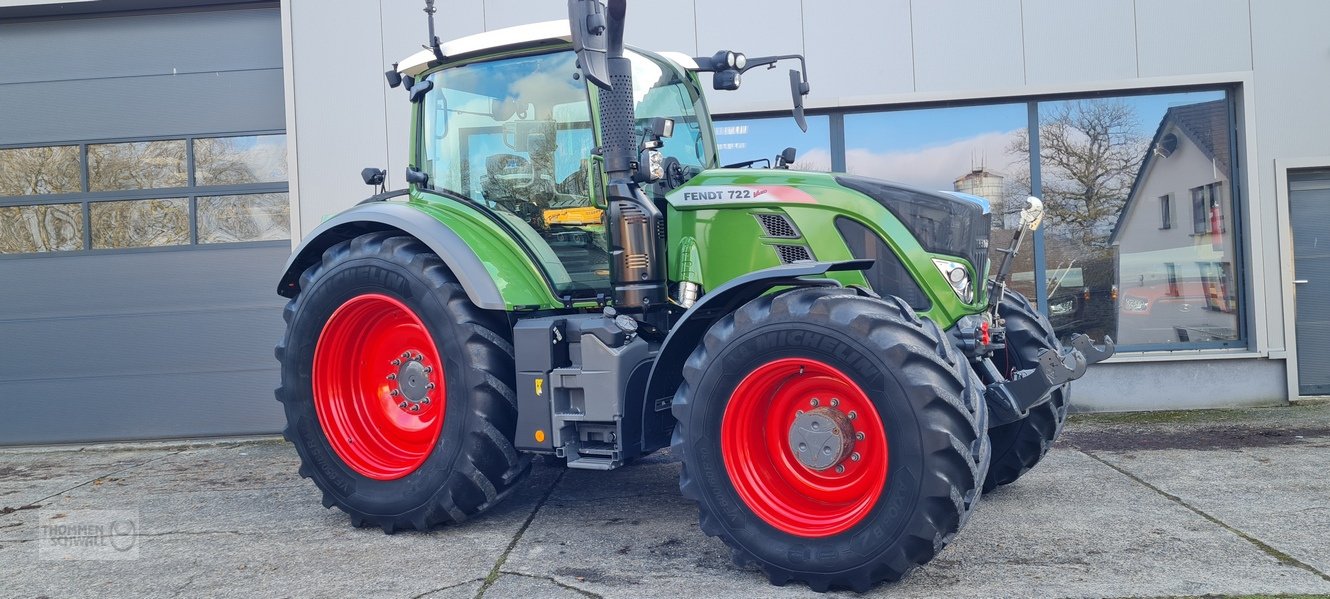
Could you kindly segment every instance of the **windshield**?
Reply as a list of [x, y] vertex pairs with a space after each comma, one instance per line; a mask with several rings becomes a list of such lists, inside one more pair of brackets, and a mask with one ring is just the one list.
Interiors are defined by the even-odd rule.
[[[492, 210], [539, 261], [557, 294], [590, 297], [609, 288], [608, 259], [603, 212], [592, 199], [605, 184], [591, 161], [596, 144], [587, 88], [576, 67], [576, 55], [569, 50], [499, 59], [448, 68], [428, 75], [434, 86], [420, 106], [421, 131], [418, 160], [421, 170], [430, 176], [428, 186], [461, 194]], [[709, 123], [699, 120], [700, 97], [696, 89], [666, 63], [630, 51], [633, 69], [639, 136], [655, 116], [675, 119], [674, 136], [663, 141], [662, 155], [677, 160], [686, 174], [695, 174], [714, 162]]]

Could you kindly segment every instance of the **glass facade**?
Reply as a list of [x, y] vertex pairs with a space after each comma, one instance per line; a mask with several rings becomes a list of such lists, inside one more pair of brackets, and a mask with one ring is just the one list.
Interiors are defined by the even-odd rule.
[[[1011, 285], [1037, 303], [1062, 338], [1081, 331], [1096, 338], [1111, 334], [1124, 351], [1246, 347], [1238, 218], [1241, 214], [1241, 186], [1235, 181], [1236, 137], [1232, 92], [1218, 88], [871, 111], [850, 111], [810, 117], [810, 134], [801, 139], [791, 117], [719, 119], [715, 125], [723, 163], [777, 153], [782, 147], [813, 139], [808, 155], [841, 156], [841, 164], [798, 165], [815, 170], [835, 169], [927, 189], [963, 192], [987, 199], [993, 214], [992, 248], [1008, 247], [1028, 195], [1040, 196], [1047, 211], [1042, 229], [1025, 244], [1012, 270]], [[1002, 252], [991, 252], [995, 268]]]
[[289, 239], [290, 227], [285, 135], [280, 133], [218, 137], [183, 137], [172, 139], [131, 140], [32, 147], [0, 148], [0, 255], [58, 252], [100, 251]]
[[[787, 147], [795, 147], [797, 151], [795, 161], [790, 167], [797, 170], [833, 171], [829, 118], [824, 115], [808, 115], [808, 132], [802, 132], [791, 117], [780, 117], [727, 120], [715, 124], [716, 138], [721, 165], [729, 165], [756, 160], [772, 161]], [[759, 162], [756, 166], [766, 166], [769, 162]]]

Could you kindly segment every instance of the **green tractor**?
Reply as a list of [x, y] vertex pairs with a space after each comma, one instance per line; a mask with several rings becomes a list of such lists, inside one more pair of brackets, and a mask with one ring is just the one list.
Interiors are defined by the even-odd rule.
[[[322, 223], [294, 252], [279, 283], [287, 329], [277, 349], [288, 437], [328, 506], [341, 508], [356, 526], [423, 530], [477, 516], [519, 488], [535, 454], [576, 469], [611, 470], [666, 446], [681, 463], [681, 493], [699, 505], [701, 529], [730, 545], [737, 562], [758, 566], [775, 585], [801, 580], [817, 591], [843, 586], [862, 591], [929, 561], [967, 521], [982, 492], [1015, 480], [1041, 459], [1067, 415], [1067, 383], [1113, 352], [1111, 338], [1099, 347], [1080, 334], [1061, 344], [1044, 317], [1004, 283], [1021, 238], [1040, 221], [1037, 199], [1023, 213], [1022, 229], [990, 274], [988, 205], [965, 194], [931, 192], [858, 176], [789, 170], [793, 150], [766, 161], [721, 167], [699, 73], [711, 72], [715, 89], [736, 89], [744, 72], [787, 60], [797, 120], [809, 85], [801, 56], [748, 57], [729, 51], [701, 58], [624, 48], [625, 0], [569, 0], [569, 20], [497, 30], [441, 44], [435, 35], [431, 0], [428, 47], [387, 72], [389, 86], [405, 88], [413, 113], [406, 189], [381, 192]], [[383, 186], [382, 170], [365, 169], [366, 183]]]

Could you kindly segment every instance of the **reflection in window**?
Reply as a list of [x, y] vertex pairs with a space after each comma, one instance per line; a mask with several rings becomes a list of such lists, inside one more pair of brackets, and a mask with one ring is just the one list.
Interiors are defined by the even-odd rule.
[[808, 129], [807, 134], [801, 131], [791, 116], [719, 121], [714, 127], [721, 165], [726, 165], [762, 159], [767, 161], [758, 162], [755, 166], [764, 167], [787, 147], [796, 147], [796, 159], [789, 167], [796, 170], [817, 171], [831, 171], [830, 127], [828, 116], [807, 116]]
[[[1023, 143], [1023, 136], [1028, 128], [1028, 107], [1024, 104], [1002, 104], [998, 105], [907, 110], [846, 115], [845, 122], [847, 172], [853, 174], [894, 181], [925, 189], [955, 191], [984, 198], [989, 202], [993, 215], [990, 248], [1009, 248], [1018, 223], [1018, 214], [1029, 192], [1028, 152]], [[1033, 254], [1027, 241], [1013, 266], [1010, 286], [1035, 302]], [[994, 262], [1002, 254], [991, 252]]]
[[286, 157], [286, 135], [264, 135], [197, 139], [194, 140], [195, 184], [200, 185], [227, 185], [286, 181], [288, 176]]
[[81, 180], [79, 150], [78, 146], [54, 146], [5, 149], [0, 149], [0, 196], [24, 196], [65, 193], [76, 193], [81, 191]]
[[188, 200], [184, 198], [96, 202], [91, 204], [92, 244], [93, 249], [114, 249], [182, 245], [189, 243], [189, 217]]
[[[1187, 343], [1225, 344], [1238, 340], [1237, 296], [1233, 279], [1234, 245], [1224, 223], [1231, 217], [1232, 199], [1227, 192], [1231, 168], [1231, 132], [1228, 99], [1221, 91], [1047, 102], [1039, 104], [1041, 179], [1046, 210], [1045, 231], [1049, 305], [1065, 307], [1049, 314], [1060, 336], [1083, 331], [1095, 337], [1110, 333], [1124, 346], [1141, 347]], [[1192, 227], [1173, 227], [1173, 197], [1190, 198]]]
[[198, 243], [222, 243], [290, 239], [289, 197], [287, 193], [271, 193], [224, 196], [202, 197], [197, 198]]
[[83, 243], [83, 217], [81, 203], [34, 205], [0, 207], [0, 254], [29, 253], [80, 250]]
[[186, 140], [166, 140], [108, 144], [94, 144], [88, 146], [89, 173], [89, 192], [183, 187], [188, 184], [186, 161]]

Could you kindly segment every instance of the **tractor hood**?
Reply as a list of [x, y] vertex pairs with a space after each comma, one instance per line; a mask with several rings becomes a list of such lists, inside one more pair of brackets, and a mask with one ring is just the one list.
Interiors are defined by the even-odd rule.
[[984, 272], [988, 257], [991, 216], [989, 204], [984, 198], [960, 193], [927, 191], [887, 181], [851, 175], [836, 175], [835, 179], [841, 185], [870, 197], [888, 210], [909, 229], [921, 246], [929, 252], [963, 257], [980, 273]]

